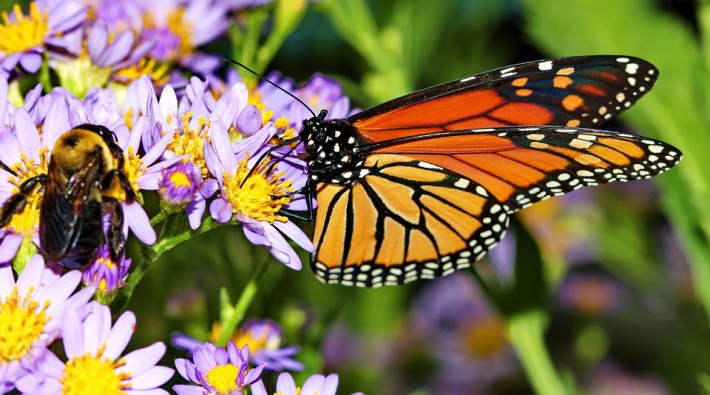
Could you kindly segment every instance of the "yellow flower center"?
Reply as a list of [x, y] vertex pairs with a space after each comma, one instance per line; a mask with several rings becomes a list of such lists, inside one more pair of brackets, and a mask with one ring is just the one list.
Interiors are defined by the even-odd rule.
[[84, 98], [89, 89], [95, 86], [104, 87], [110, 79], [112, 72], [111, 67], [100, 67], [92, 62], [87, 53], [84, 53], [75, 59], [55, 62], [54, 68], [60, 80], [62, 86], [68, 89], [71, 93], [80, 98]]
[[0, 27], [0, 51], [6, 56], [15, 53], [19, 53], [31, 48], [41, 46], [50, 29], [48, 24], [49, 18], [48, 10], [44, 9], [41, 13], [36, 3], [31, 2], [29, 16], [25, 17], [22, 13], [19, 5], [15, 4], [13, 9], [16, 20], [12, 20], [6, 11], [2, 13], [3, 24]]
[[148, 75], [151, 79], [154, 85], [163, 85], [167, 83], [169, 78], [168, 72], [169, 68], [169, 64], [160, 64], [155, 59], [147, 58], [142, 58], [137, 64], [133, 64], [115, 72], [116, 79], [126, 84], [136, 80], [143, 75]]
[[507, 343], [507, 338], [504, 324], [500, 318], [494, 315], [488, 317], [469, 325], [463, 336], [464, 348], [472, 355], [481, 358], [486, 358], [494, 355], [505, 347]]
[[[174, 134], [166, 149], [173, 151], [177, 156], [186, 155], [190, 157], [183, 159], [183, 163], [190, 161], [196, 165], [201, 171], [201, 176], [203, 180], [208, 174], [208, 170], [204, 156], [204, 145], [206, 139], [203, 132], [209, 128], [209, 125], [203, 116], [200, 117], [195, 128], [190, 128], [190, 120], [192, 116], [192, 111], [182, 115], [183, 125], [183, 132]], [[189, 181], [186, 180], [189, 186]]]
[[49, 305], [49, 301], [45, 302], [43, 306], [31, 298], [32, 288], [22, 299], [19, 295], [18, 287], [16, 285], [4, 302], [0, 303], [0, 364], [19, 359], [28, 354], [34, 342], [38, 340], [42, 334], [46, 324], [51, 317], [45, 313]]
[[194, 50], [194, 46], [191, 35], [192, 29], [194, 22], [186, 17], [184, 7], [177, 7], [175, 10], [169, 11], [166, 18], [167, 26], [157, 26], [154, 16], [148, 14], [144, 16], [144, 25], [146, 29], [153, 29], [158, 30], [167, 29], [171, 35], [173, 35], [177, 44], [177, 48], [171, 49], [166, 58], [161, 60], [174, 60], [179, 59], [191, 54]]
[[268, 161], [264, 161], [251, 171], [247, 168], [248, 156], [245, 160], [239, 163], [237, 170], [230, 176], [226, 171], [223, 173], [225, 198], [232, 204], [233, 213], [240, 213], [258, 221], [265, 221], [272, 223], [277, 220], [283, 222], [287, 221], [287, 217], [277, 214], [282, 206], [288, 204], [293, 197], [287, 194], [293, 190], [290, 180], [282, 180], [284, 172], [275, 173], [271, 172], [267, 174], [270, 165]]
[[191, 185], [190, 181], [185, 173], [179, 172], [175, 172], [170, 175], [170, 181], [176, 188], [183, 187], [190, 187]]
[[[36, 191], [41, 187], [38, 184], [34, 192], [28, 194], [24, 208], [19, 212], [15, 213], [5, 228], [12, 229], [15, 233], [27, 236], [34, 234], [39, 223], [39, 205], [43, 194]], [[21, 153], [21, 161], [11, 166], [11, 169], [16, 175], [8, 181], [17, 187], [12, 190], [13, 194], [19, 193], [19, 186], [29, 179], [47, 173], [47, 156], [48, 148], [44, 147], [40, 149], [39, 157], [40, 157], [39, 163], [35, 163], [33, 158], [27, 157], [25, 153]]]
[[219, 365], [209, 371], [205, 379], [209, 385], [216, 389], [219, 394], [230, 394], [235, 390], [237, 390], [237, 380], [239, 372], [239, 368], [231, 364], [224, 365]]
[[[97, 262], [101, 265], [105, 265], [109, 270], [113, 270], [115, 264], [110, 258], [108, 259], [100, 255]], [[99, 291], [102, 293], [106, 291], [106, 279], [102, 278], [99, 282], [98, 287]], [[98, 271], [94, 275], [92, 283], [96, 284], [98, 277]]]
[[601, 280], [595, 279], [585, 279], [577, 283], [570, 299], [571, 304], [578, 310], [583, 313], [592, 315], [602, 313], [613, 304], [614, 292], [610, 289], [610, 285], [605, 283]]
[[130, 375], [126, 373], [117, 373], [115, 369], [126, 363], [122, 360], [116, 363], [103, 356], [103, 348], [94, 356], [88, 353], [78, 357], [75, 357], [66, 363], [63, 377], [59, 379], [62, 386], [61, 394], [66, 395], [95, 394], [116, 395], [126, 394], [125, 390], [130, 389]]
[[[136, 193], [138, 193], [138, 198], [139, 202], [143, 199], [138, 192], [140, 189], [137, 183], [137, 181], [146, 170], [141, 157], [135, 154], [132, 146], [129, 146], [127, 152], [125, 152], [124, 172], [130, 182], [131, 186]], [[121, 188], [119, 194], [113, 193], [110, 195], [122, 201], [125, 201], [125, 194]], [[114, 183], [114, 185], [118, 183]]]

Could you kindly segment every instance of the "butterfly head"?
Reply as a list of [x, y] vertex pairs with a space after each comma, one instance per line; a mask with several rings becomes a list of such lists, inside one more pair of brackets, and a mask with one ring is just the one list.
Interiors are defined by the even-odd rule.
[[326, 112], [322, 111], [318, 116], [303, 121], [303, 128], [301, 134], [301, 140], [305, 146], [309, 171], [311, 180], [315, 182], [323, 182], [341, 184], [351, 184], [359, 179], [360, 170], [363, 166], [365, 155], [358, 149], [364, 142], [364, 140], [353, 125], [344, 119], [324, 120]]

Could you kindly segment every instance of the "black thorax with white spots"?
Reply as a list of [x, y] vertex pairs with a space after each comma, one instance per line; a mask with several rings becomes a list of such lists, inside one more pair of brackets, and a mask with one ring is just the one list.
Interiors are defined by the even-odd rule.
[[351, 185], [366, 175], [367, 171], [363, 167], [365, 155], [359, 147], [366, 143], [355, 127], [344, 119], [324, 120], [327, 113], [324, 109], [318, 116], [303, 121], [303, 128], [300, 137], [306, 149], [310, 181], [338, 184]]

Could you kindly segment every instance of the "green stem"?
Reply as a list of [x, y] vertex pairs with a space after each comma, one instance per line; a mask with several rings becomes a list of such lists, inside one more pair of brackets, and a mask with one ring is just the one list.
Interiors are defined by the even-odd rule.
[[542, 395], [563, 395], [569, 393], [565, 387], [561, 378], [556, 371], [546, 348], [543, 335], [548, 318], [542, 310], [532, 310], [509, 317], [507, 323], [508, 335], [511, 343], [516, 351], [528, 378], [536, 393]]
[[[120, 291], [125, 295], [124, 310], [128, 304], [133, 294], [135, 288], [147, 271], [150, 266], [157, 261], [164, 252], [189, 239], [219, 226], [221, 224], [210, 217], [206, 217], [201, 224], [196, 230], [189, 229], [179, 233], [173, 234], [169, 231], [165, 232], [161, 231], [161, 238], [152, 246], [144, 246], [142, 254], [143, 259], [135, 268], [127, 280], [128, 285]], [[170, 221], [167, 221], [172, 217], [163, 215], [156, 223], [161, 221], [167, 218], [163, 231], [167, 227], [172, 227]], [[161, 216], [162, 210], [161, 213], [157, 214], [151, 221]], [[168, 237], [163, 238], [163, 234], [168, 234]]]
[[222, 333], [217, 346], [226, 346], [227, 342], [239, 323], [242, 321], [258, 290], [258, 286], [265, 273], [270, 265], [267, 263], [258, 265], [257, 269], [250, 280], [245, 287], [231, 312], [227, 317], [223, 319], [222, 326]]

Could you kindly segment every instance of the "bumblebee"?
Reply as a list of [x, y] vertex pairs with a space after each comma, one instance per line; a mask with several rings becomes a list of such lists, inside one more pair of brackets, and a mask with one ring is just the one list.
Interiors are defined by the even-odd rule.
[[[125, 238], [122, 232], [124, 217], [120, 199], [130, 202], [137, 198], [124, 171], [124, 157], [121, 148], [117, 145], [115, 135], [104, 126], [83, 123], [60, 136], [52, 150], [47, 173], [28, 179], [19, 186], [19, 191], [8, 199], [0, 212], [0, 228], [6, 226], [14, 214], [22, 211], [28, 198], [39, 184], [43, 187], [43, 195], [40, 204], [39, 231], [41, 247], [49, 259], [68, 269], [78, 269], [92, 262], [96, 257], [99, 246], [104, 238], [108, 244], [111, 258], [115, 263], [123, 256], [125, 249]], [[104, 235], [103, 216], [109, 212], [110, 216], [108, 231]]]

